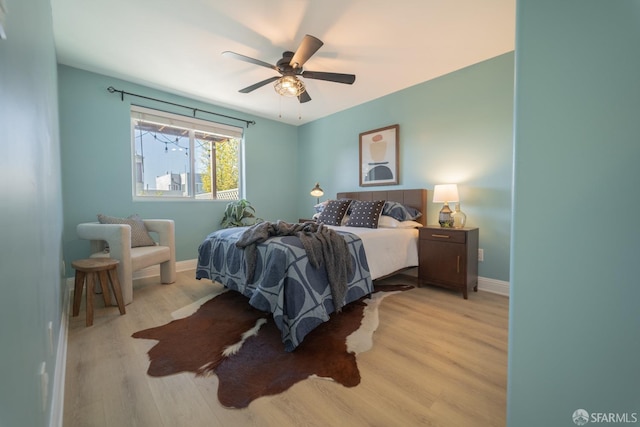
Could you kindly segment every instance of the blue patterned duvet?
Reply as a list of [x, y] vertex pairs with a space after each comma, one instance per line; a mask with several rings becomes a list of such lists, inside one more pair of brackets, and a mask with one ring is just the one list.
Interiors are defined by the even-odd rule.
[[[257, 259], [253, 283], [247, 283], [246, 279], [247, 275], [244, 250], [236, 247], [235, 244], [247, 227], [239, 227], [214, 231], [200, 244], [196, 276], [197, 280], [204, 278], [221, 283], [226, 287], [239, 292], [249, 298], [249, 304], [260, 310], [272, 313], [274, 321], [280, 330], [286, 351], [292, 351], [300, 344], [306, 335], [316, 327], [329, 319], [329, 315], [335, 310], [324, 265], [318, 268], [312, 267], [299, 238], [295, 236], [277, 236], [257, 245]], [[347, 232], [339, 232], [347, 242], [353, 265], [353, 275], [349, 278], [348, 287], [344, 303], [347, 304], [373, 292], [373, 285], [362, 242], [358, 236]]]

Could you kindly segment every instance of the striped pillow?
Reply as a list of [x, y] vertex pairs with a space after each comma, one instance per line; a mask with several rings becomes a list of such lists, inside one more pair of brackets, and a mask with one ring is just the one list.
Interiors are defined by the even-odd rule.
[[98, 220], [101, 224], [128, 224], [131, 228], [131, 247], [154, 246], [156, 243], [151, 237], [142, 220], [137, 213], [126, 218], [122, 218], [112, 217], [100, 214], [97, 214]]

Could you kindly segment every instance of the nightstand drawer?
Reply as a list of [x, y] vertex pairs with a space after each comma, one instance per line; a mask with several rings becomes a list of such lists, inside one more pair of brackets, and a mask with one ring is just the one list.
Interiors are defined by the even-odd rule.
[[422, 240], [430, 240], [446, 242], [455, 243], [460, 243], [464, 244], [466, 241], [466, 237], [467, 233], [463, 232], [446, 229], [428, 228], [420, 228], [419, 238]]

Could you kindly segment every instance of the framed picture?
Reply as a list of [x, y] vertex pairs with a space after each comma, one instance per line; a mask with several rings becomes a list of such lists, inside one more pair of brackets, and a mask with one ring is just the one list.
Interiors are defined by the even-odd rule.
[[397, 124], [374, 130], [365, 132], [359, 134], [360, 186], [370, 186], [397, 185], [399, 182], [398, 178], [399, 170], [399, 126]]

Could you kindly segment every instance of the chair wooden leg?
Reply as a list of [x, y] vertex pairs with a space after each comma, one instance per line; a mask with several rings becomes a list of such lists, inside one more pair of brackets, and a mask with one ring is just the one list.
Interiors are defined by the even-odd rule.
[[122, 294], [116, 269], [115, 268], [108, 271], [111, 283], [113, 290], [118, 306], [121, 315], [126, 313]]
[[92, 326], [93, 322], [93, 308], [94, 292], [95, 294], [94, 288], [95, 284], [94, 273], [88, 273], [86, 281], [86, 289], [87, 287], [86, 296], [86, 326]]
[[102, 270], [98, 272], [98, 273], [104, 301], [105, 307], [107, 307], [111, 305], [111, 297], [108, 282], [107, 272], [104, 270]]
[[82, 295], [86, 273], [80, 271], [76, 271], [75, 278], [74, 292], [74, 296], [73, 309], [72, 314], [74, 317], [79, 315], [79, 310], [80, 308]]

